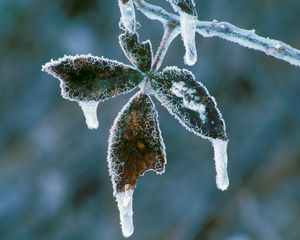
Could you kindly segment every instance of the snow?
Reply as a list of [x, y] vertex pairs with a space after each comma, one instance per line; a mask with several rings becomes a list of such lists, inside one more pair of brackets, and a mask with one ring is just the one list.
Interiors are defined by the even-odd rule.
[[135, 32], [136, 27], [135, 14], [134, 8], [132, 0], [128, 0], [125, 4], [123, 0], [119, 0], [119, 6], [121, 14], [121, 21], [123, 24], [126, 30], [127, 30], [132, 33]]
[[127, 238], [127, 237], [131, 236], [134, 230], [133, 221], [132, 200], [133, 202], [133, 189], [132, 189], [127, 188], [124, 192], [119, 192], [115, 194], [118, 205], [120, 216], [120, 222], [122, 230], [123, 236]]
[[182, 11], [180, 11], [180, 15], [181, 33], [185, 48], [186, 52], [184, 58], [185, 63], [189, 65], [193, 65], [196, 63], [197, 59], [197, 52], [195, 42], [195, 36], [197, 19], [196, 17], [188, 14]]
[[99, 102], [97, 101], [78, 101], [79, 105], [81, 108], [84, 114], [86, 121], [86, 123], [89, 129], [97, 129], [99, 125], [97, 117], [97, 109]]
[[227, 170], [227, 164], [228, 160], [227, 153], [227, 147], [228, 141], [226, 141], [219, 139], [211, 139], [212, 144], [214, 149], [214, 154], [216, 173], [216, 183], [218, 188], [223, 191], [227, 189], [229, 185], [229, 182]]

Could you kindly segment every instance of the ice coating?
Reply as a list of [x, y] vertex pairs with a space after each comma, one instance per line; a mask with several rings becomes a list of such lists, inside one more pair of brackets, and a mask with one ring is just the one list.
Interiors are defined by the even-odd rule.
[[211, 140], [214, 150], [214, 154], [216, 173], [216, 183], [218, 188], [223, 191], [227, 189], [229, 185], [229, 182], [227, 170], [227, 164], [228, 160], [227, 153], [227, 147], [228, 141], [226, 141], [218, 139], [213, 139]]
[[185, 53], [184, 59], [185, 63], [189, 65], [193, 65], [196, 63], [197, 59], [197, 52], [195, 42], [195, 36], [197, 19], [196, 17], [188, 14], [182, 11], [181, 10], [180, 15], [181, 35], [183, 40], [186, 52]]
[[121, 14], [121, 21], [125, 28], [127, 30], [131, 33], [135, 32], [136, 24], [135, 17], [135, 13], [133, 4], [132, 0], [119, 0], [119, 6]]
[[82, 110], [84, 114], [86, 121], [86, 123], [89, 129], [97, 129], [99, 125], [97, 117], [97, 109], [99, 102], [97, 101], [79, 101], [78, 103]]
[[117, 203], [118, 205], [120, 216], [120, 222], [123, 236], [127, 238], [127, 237], [131, 236], [134, 230], [133, 221], [133, 213], [132, 209], [133, 195], [133, 189], [127, 189], [123, 192], [119, 192], [115, 194]]

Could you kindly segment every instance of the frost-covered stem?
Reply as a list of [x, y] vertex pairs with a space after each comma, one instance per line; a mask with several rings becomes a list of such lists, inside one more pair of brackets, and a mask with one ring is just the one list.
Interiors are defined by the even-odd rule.
[[[291, 64], [296, 66], [300, 66], [300, 51], [280, 41], [262, 37], [257, 35], [254, 30], [247, 30], [241, 29], [231, 24], [226, 22], [210, 21], [199, 21], [198, 19], [196, 29], [198, 33], [205, 37], [219, 37], [226, 40], [233, 42], [245, 47], [263, 52], [268, 55], [287, 62]], [[180, 25], [180, 21], [179, 17], [173, 14], [169, 13], [163, 9], [159, 7], [149, 4], [142, 0], [133, 0], [134, 3], [139, 11], [140, 11], [147, 17], [154, 20], [158, 20], [164, 23], [171, 21], [179, 27]]]
[[156, 72], [160, 67], [170, 44], [179, 33], [178, 29], [174, 23], [172, 22], [167, 22], [169, 23], [165, 23], [164, 32], [163, 36], [158, 49], [155, 55], [153, 63], [151, 69], [151, 71]]

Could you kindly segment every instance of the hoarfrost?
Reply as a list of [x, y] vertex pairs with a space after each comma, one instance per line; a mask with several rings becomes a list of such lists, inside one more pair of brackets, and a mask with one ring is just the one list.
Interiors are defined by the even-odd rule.
[[195, 42], [195, 35], [196, 29], [197, 17], [193, 16], [181, 11], [180, 14], [181, 33], [185, 48], [186, 52], [184, 58], [185, 63], [189, 65], [193, 65], [196, 63], [197, 59], [197, 52]]
[[227, 153], [227, 147], [228, 141], [226, 141], [218, 139], [211, 139], [212, 144], [214, 149], [214, 154], [216, 173], [216, 183], [218, 188], [223, 191], [227, 189], [229, 185], [229, 182], [227, 170], [227, 164], [228, 160]]
[[61, 89], [62, 97], [71, 101], [104, 101], [113, 97], [130, 92], [140, 84], [144, 77], [142, 73], [141, 73], [131, 66], [112, 60], [101, 57], [96, 57], [89, 54], [87, 55], [65, 56], [57, 60], [46, 63], [41, 69], [59, 80]]
[[209, 93], [205, 87], [200, 82], [196, 81], [192, 73], [187, 70], [174, 67], [167, 67], [161, 72], [157, 73], [150, 78], [151, 87], [154, 89], [154, 95], [169, 112], [172, 115], [188, 130], [201, 137], [207, 139], [218, 139], [227, 140], [224, 121], [220, 112], [217, 107], [215, 100]]
[[99, 102], [97, 101], [78, 101], [78, 103], [82, 110], [84, 114], [86, 121], [86, 123], [89, 129], [97, 129], [99, 125], [97, 117], [97, 109]]
[[135, 14], [134, 8], [132, 0], [119, 0], [119, 6], [121, 14], [121, 21], [123, 24], [126, 30], [127, 30], [131, 33], [135, 32], [136, 27]]
[[124, 53], [131, 63], [135, 66], [141, 71], [145, 73], [150, 71], [152, 62], [152, 54], [153, 56], [151, 43], [149, 40], [142, 42], [139, 41], [139, 35], [136, 33], [129, 33], [128, 32], [121, 34], [119, 37], [119, 42]]
[[123, 192], [120, 192], [116, 193], [116, 200], [117, 202], [120, 215], [120, 222], [123, 236], [127, 238], [127, 237], [131, 236], [134, 230], [133, 221], [133, 213], [132, 209], [133, 197], [133, 189], [128, 189]]
[[170, 91], [176, 96], [183, 99], [183, 105], [188, 109], [192, 110], [196, 112], [199, 112], [199, 115], [203, 123], [204, 122], [207, 120], [206, 114], [205, 107], [203, 104], [195, 102], [198, 101], [199, 101], [200, 97], [196, 95], [196, 90], [194, 89], [190, 89], [186, 87], [184, 82], [173, 82]]

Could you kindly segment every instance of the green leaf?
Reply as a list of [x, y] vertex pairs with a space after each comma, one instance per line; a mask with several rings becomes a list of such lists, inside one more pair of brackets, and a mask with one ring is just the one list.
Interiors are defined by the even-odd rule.
[[225, 124], [215, 102], [214, 98], [210, 96], [206, 88], [200, 83], [195, 80], [193, 74], [187, 70], [174, 67], [166, 67], [163, 71], [150, 76], [151, 81], [151, 85], [154, 90], [154, 95], [161, 103], [182, 125], [195, 134], [204, 138], [213, 139], [219, 139], [227, 141], [227, 138], [225, 130]]
[[55, 61], [51, 61], [43, 66], [42, 70], [50, 74], [59, 79], [63, 97], [69, 100], [82, 101], [103, 101], [112, 97], [129, 92], [135, 88], [143, 79], [143, 75], [130, 66], [111, 60], [101, 57], [95, 57], [91, 55], [79, 55], [75, 56], [66, 56]]
[[165, 147], [161, 135], [158, 123], [155, 107], [149, 96], [141, 93], [136, 93], [131, 99], [123, 108], [115, 120], [110, 132], [108, 159], [110, 174], [111, 175], [115, 193], [122, 192], [129, 189], [134, 189], [139, 176], [143, 175], [147, 171], [152, 170], [159, 174], [163, 173], [166, 160]]
[[153, 56], [151, 42], [148, 40], [141, 43], [139, 41], [139, 37], [137, 33], [131, 33], [127, 32], [125, 33], [120, 35], [119, 37], [119, 41], [122, 48], [125, 54], [132, 64], [136, 66], [139, 70], [145, 73], [147, 73], [150, 71], [152, 62], [152, 54]]

